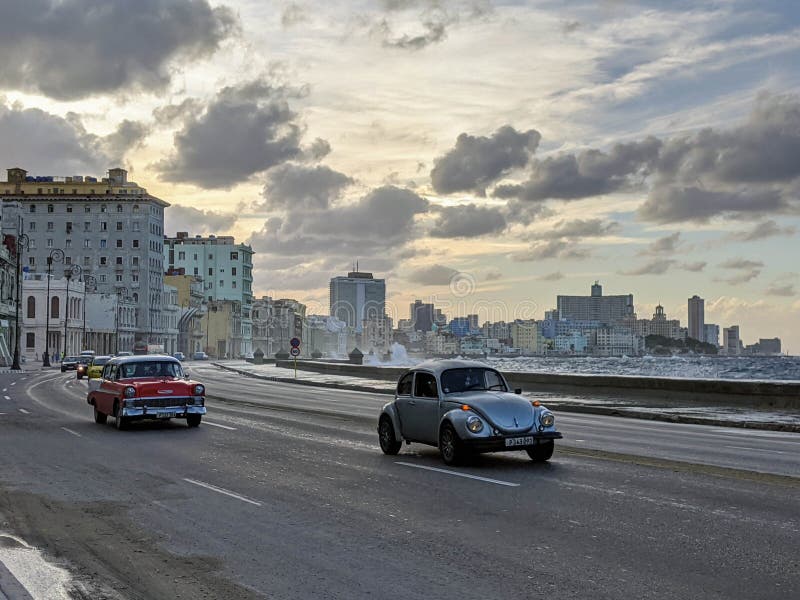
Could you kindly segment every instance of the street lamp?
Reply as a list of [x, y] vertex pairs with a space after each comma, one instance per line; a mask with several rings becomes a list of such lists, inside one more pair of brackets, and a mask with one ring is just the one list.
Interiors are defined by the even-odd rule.
[[87, 347], [86, 338], [86, 299], [87, 289], [90, 284], [92, 286], [93, 292], [96, 291], [97, 285], [97, 281], [95, 277], [91, 275], [84, 276], [84, 286], [83, 309], [83, 322], [82, 341], [82, 345], [84, 349]]
[[127, 296], [128, 292], [128, 287], [122, 286], [116, 289], [117, 300], [117, 304], [115, 308], [115, 354], [118, 354], [119, 350], [119, 316], [120, 310], [119, 303], [119, 299]]
[[73, 276], [80, 276], [82, 269], [79, 265], [72, 265], [64, 270], [64, 274], [66, 279], [66, 295], [64, 311], [65, 316], [64, 335], [64, 350], [62, 356], [62, 361], [67, 355], [67, 350], [68, 344], [67, 340], [68, 330], [67, 331], [69, 315], [69, 288], [70, 282]]
[[49, 338], [50, 309], [50, 288], [52, 265], [55, 262], [62, 262], [64, 259], [64, 251], [60, 249], [52, 249], [47, 259], [47, 285], [46, 308], [46, 332], [43, 357], [42, 356], [43, 367], [49, 367], [51, 366], [49, 354]]
[[16, 274], [17, 278], [16, 295], [15, 328], [15, 345], [13, 357], [12, 370], [21, 370], [19, 349], [20, 345], [21, 331], [19, 323], [19, 316], [21, 300], [22, 275], [21, 266], [21, 255], [22, 251], [28, 248], [30, 240], [26, 234], [21, 233], [23, 219], [20, 217], [18, 225], [19, 225], [16, 243]]

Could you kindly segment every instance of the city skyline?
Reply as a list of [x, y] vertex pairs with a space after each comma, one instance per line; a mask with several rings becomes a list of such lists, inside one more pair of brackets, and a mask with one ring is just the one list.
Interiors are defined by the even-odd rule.
[[[9, 57], [0, 80], [0, 131], [2, 168], [21, 167], [36, 175], [97, 175], [119, 165], [150, 192], [172, 204], [165, 217], [167, 233], [232, 235], [255, 250], [253, 292], [327, 306], [329, 279], [358, 259], [362, 268], [388, 280], [387, 301], [403, 308], [416, 298], [505, 303], [542, 313], [554, 307], [555, 294], [580, 295], [596, 278], [614, 292], [635, 294], [637, 314], [650, 316], [658, 304], [686, 324], [686, 299], [696, 294], [705, 299], [705, 322], [740, 326], [744, 340], [780, 334], [788, 351], [800, 353], [799, 205], [800, 92], [800, 8], [784, 2], [736, 1], [699, 6], [686, 2], [576, 2], [565, 8], [544, 2], [431, 1], [324, 3], [280, 2], [267, 9], [255, 0], [150, 2], [159, 19], [147, 19], [132, 2], [110, 1], [106, 12], [86, 12], [83, 0], [36, 0], [42, 10], [32, 11], [29, 2], [10, 2], [8, 20], [18, 25], [0, 44]], [[118, 52], [114, 39], [139, 39], [141, 48]], [[47, 25], [61, 20], [77, 24], [44, 37]], [[109, 35], [81, 35], [82, 28]]]

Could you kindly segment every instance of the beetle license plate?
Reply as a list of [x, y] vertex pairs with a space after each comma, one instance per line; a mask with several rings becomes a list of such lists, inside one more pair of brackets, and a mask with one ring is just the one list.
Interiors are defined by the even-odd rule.
[[163, 419], [171, 418], [175, 417], [175, 411], [158, 411], [156, 414], [158, 418]]
[[524, 436], [526, 437], [506, 438], [505, 441], [505, 447], [525, 446], [529, 446], [534, 444], [534, 438], [531, 436]]

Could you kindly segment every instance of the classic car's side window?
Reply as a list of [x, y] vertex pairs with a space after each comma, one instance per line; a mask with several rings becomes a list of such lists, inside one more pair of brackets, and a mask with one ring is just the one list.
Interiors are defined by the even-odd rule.
[[438, 398], [438, 391], [435, 377], [433, 375], [426, 373], [419, 372], [416, 374], [415, 385], [415, 390], [414, 395], [417, 397]]
[[110, 379], [110, 372], [111, 366], [106, 364], [103, 368], [101, 377], [103, 378], [101, 379]]
[[397, 388], [397, 394], [403, 396], [410, 396], [412, 391], [413, 373], [408, 373], [400, 379]]

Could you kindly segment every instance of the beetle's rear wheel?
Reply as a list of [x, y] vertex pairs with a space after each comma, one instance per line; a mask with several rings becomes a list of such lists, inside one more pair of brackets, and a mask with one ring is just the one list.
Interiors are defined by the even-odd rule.
[[93, 406], [94, 415], [94, 419], [95, 423], [100, 424], [105, 424], [107, 421], [107, 415], [99, 411], [96, 406]]
[[554, 443], [552, 439], [544, 443], [541, 443], [533, 447], [526, 450], [530, 458], [535, 462], [546, 462], [551, 458], [554, 451]]
[[384, 415], [380, 420], [378, 429], [380, 446], [384, 454], [391, 455], [396, 455], [400, 450], [402, 443], [396, 439], [393, 425], [389, 417]]

